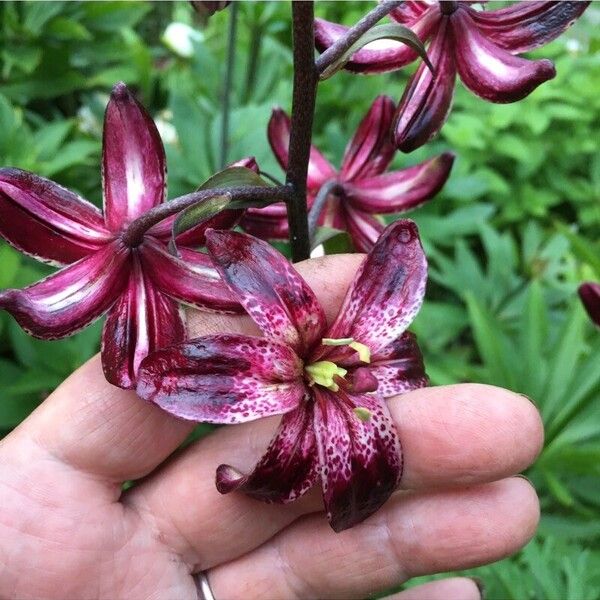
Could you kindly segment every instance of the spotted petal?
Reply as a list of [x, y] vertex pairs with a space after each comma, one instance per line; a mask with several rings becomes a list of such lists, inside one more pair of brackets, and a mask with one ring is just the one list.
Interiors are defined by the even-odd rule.
[[[272, 149], [282, 169], [287, 170], [289, 153], [290, 127], [290, 118], [281, 108], [275, 108], [272, 113], [268, 126], [268, 139]], [[309, 163], [308, 167], [307, 184], [309, 191], [317, 192], [324, 182], [336, 176], [336, 171], [323, 155], [313, 146], [311, 146]]]
[[[367, 44], [362, 48], [354, 53], [344, 68], [352, 72], [370, 74], [381, 73], [400, 69], [413, 61], [418, 57], [417, 53], [405, 44], [394, 40], [382, 39]], [[341, 37], [347, 33], [348, 27], [320, 19], [315, 19], [315, 41], [317, 49], [322, 52], [331, 46]], [[413, 31], [423, 42], [430, 35], [439, 21], [440, 13], [434, 7], [423, 15], [410, 26]]]
[[22, 328], [33, 336], [45, 339], [54, 339], [67, 336], [88, 325], [105, 312], [116, 300], [126, 284], [128, 273], [128, 252], [118, 241], [105, 246], [100, 250], [24, 289], [10, 289], [0, 292], [0, 308], [10, 312]]
[[378, 382], [377, 393], [385, 398], [427, 386], [428, 381], [423, 362], [423, 358], [415, 336], [411, 332], [406, 332], [372, 357], [368, 367], [370, 374], [376, 378]]
[[273, 415], [286, 413], [296, 408], [304, 396], [306, 388], [301, 378], [303, 364], [291, 348], [264, 339], [240, 335], [228, 335], [222, 334], [199, 338], [154, 352], [143, 361], [139, 372], [137, 392], [140, 397], [152, 401], [171, 414], [186, 419], [214, 423], [239, 423]]
[[493, 43], [483, 35], [468, 12], [459, 10], [454, 13], [451, 20], [454, 34], [456, 58], [458, 71], [465, 86], [478, 96], [495, 103], [509, 103], [523, 99], [542, 83], [555, 77], [555, 68], [551, 61], [545, 59], [533, 61], [514, 56]]
[[0, 169], [0, 236], [20, 251], [37, 259], [59, 266], [70, 264], [101, 248], [110, 239], [110, 233], [106, 230], [100, 210], [74, 193], [51, 181], [28, 172], [12, 168]]
[[[315, 413], [315, 428], [321, 471], [324, 501], [331, 527], [338, 532], [356, 525], [377, 511], [395, 490], [402, 473], [402, 459], [400, 441], [386, 405], [378, 396], [370, 394], [354, 395], [345, 395], [343, 401], [328, 390], [319, 389], [317, 393], [319, 400]], [[362, 421], [354, 412], [354, 408], [365, 409], [370, 412], [370, 418]]]
[[267, 502], [288, 503], [304, 495], [316, 482], [319, 476], [318, 463], [313, 420], [313, 403], [305, 403], [298, 408], [284, 415], [277, 431], [266, 452], [250, 474], [245, 475], [229, 465], [219, 465], [216, 478], [217, 489], [224, 494], [236, 490], [242, 491], [250, 496]]
[[356, 181], [345, 185], [345, 190], [349, 200], [357, 209], [374, 214], [399, 213], [415, 208], [435, 196], [443, 186], [448, 178], [454, 161], [454, 155], [450, 153], [445, 153], [408, 168]]
[[450, 111], [454, 91], [456, 68], [453, 53], [453, 43], [448, 31], [448, 18], [441, 21], [428, 49], [428, 56], [435, 69], [434, 75], [423, 62], [409, 81], [397, 109], [394, 124], [394, 132], [396, 146], [404, 152], [410, 152], [421, 146], [438, 133], [446, 120]]
[[142, 105], [138, 103], [123, 83], [119, 83], [114, 86], [105, 114], [103, 141], [103, 177], [104, 211], [107, 227], [114, 232], [121, 231], [127, 224], [164, 200], [166, 188], [166, 164], [163, 146], [155, 124]]
[[288, 239], [289, 229], [287, 218], [287, 209], [284, 203], [277, 203], [261, 209], [257, 209], [253, 208], [247, 209], [240, 223], [241, 227], [247, 232], [261, 239], [269, 240]]
[[497, 46], [513, 54], [520, 54], [549, 43], [563, 33], [586, 9], [590, 3], [586, 1], [535, 1], [517, 2], [507, 7], [495, 10], [483, 11], [470, 10], [470, 14], [484, 36]]
[[368, 112], [359, 125], [355, 134], [347, 145], [341, 167], [340, 174], [345, 181], [358, 180], [382, 173], [386, 169], [393, 157], [395, 150], [391, 134], [391, 128], [395, 107], [393, 100], [386, 96], [379, 96], [375, 100]]
[[162, 293], [180, 302], [205, 310], [213, 310], [221, 312], [242, 312], [241, 306], [223, 282], [208, 255], [184, 248], [179, 248], [180, 258], [176, 257], [169, 253], [163, 245], [148, 239], [141, 248], [140, 256], [144, 270]]
[[301, 357], [322, 337], [326, 323], [324, 312], [312, 290], [290, 263], [269, 244], [243, 233], [210, 230], [207, 234], [207, 248], [224, 281], [268, 339], [291, 346]]
[[579, 295], [591, 319], [596, 325], [600, 326], [600, 284], [596, 283], [584, 283], [579, 288]]
[[[403, 333], [420, 309], [425, 292], [427, 273], [427, 263], [421, 245], [416, 224], [408, 220], [399, 220], [387, 227], [359, 269], [348, 291], [337, 318], [324, 337], [337, 339], [350, 337], [370, 348], [371, 356], [375, 355]], [[348, 346], [327, 347], [326, 357], [335, 362], [348, 355]]]
[[185, 325], [182, 311], [175, 301], [159, 292], [142, 269], [138, 257], [134, 255], [128, 285], [118, 300], [109, 311], [103, 330], [101, 355], [103, 368], [106, 379], [111, 383], [122, 388], [134, 388], [139, 365], [148, 354], [162, 347], [181, 341], [185, 338]]

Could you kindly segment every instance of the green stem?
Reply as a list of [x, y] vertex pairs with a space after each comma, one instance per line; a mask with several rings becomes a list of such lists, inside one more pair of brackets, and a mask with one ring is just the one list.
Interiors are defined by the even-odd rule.
[[219, 163], [222, 170], [226, 165], [228, 160], [229, 134], [230, 108], [233, 77], [235, 62], [235, 48], [237, 25], [238, 3], [233, 1], [230, 9], [226, 68], [222, 93], [222, 113], [220, 155]]

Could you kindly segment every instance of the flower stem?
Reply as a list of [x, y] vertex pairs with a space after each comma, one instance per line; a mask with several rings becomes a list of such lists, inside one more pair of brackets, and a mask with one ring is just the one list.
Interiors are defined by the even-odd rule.
[[220, 155], [220, 168], [222, 169], [226, 166], [228, 158], [229, 138], [229, 122], [230, 112], [231, 92], [235, 62], [235, 49], [237, 22], [238, 6], [238, 2], [233, 2], [229, 12], [229, 22], [226, 69], [223, 83], [222, 98], [222, 113]]
[[335, 193], [342, 186], [335, 180], [330, 180], [323, 184], [318, 193], [308, 214], [308, 220], [309, 236], [311, 241], [314, 239], [319, 217], [323, 209], [330, 194]]
[[309, 258], [310, 250], [307, 215], [306, 186], [318, 78], [314, 57], [314, 10], [313, 1], [292, 0], [294, 78], [288, 166], [286, 177], [286, 182], [292, 190], [287, 203], [287, 209], [292, 259], [295, 262]]
[[135, 247], [142, 243], [144, 235], [149, 229], [166, 218], [180, 212], [186, 208], [204, 200], [208, 200], [217, 196], [227, 195], [233, 200], [260, 200], [287, 201], [291, 191], [288, 186], [263, 187], [259, 186], [243, 186], [230, 188], [214, 188], [196, 191], [159, 205], [145, 213], [129, 224], [121, 236], [124, 243], [130, 247]]
[[344, 54], [361, 36], [395, 8], [402, 4], [402, 0], [383, 0], [379, 5], [368, 13], [361, 19], [323, 53], [319, 57], [316, 61], [317, 73], [321, 73]]

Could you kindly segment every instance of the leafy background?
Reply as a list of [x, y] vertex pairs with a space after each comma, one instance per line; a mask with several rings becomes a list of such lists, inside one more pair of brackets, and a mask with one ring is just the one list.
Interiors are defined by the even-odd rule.
[[[433, 384], [476, 381], [499, 385], [527, 394], [539, 407], [546, 425], [545, 449], [528, 474], [540, 494], [543, 516], [537, 537], [517, 556], [470, 572], [484, 579], [489, 598], [600, 598], [600, 336], [587, 319], [575, 294], [578, 281], [600, 278], [600, 6], [591, 6], [581, 20], [559, 40], [535, 53], [555, 60], [559, 76], [516, 105], [493, 105], [481, 101], [459, 86], [452, 115], [439, 138], [411, 155], [397, 155], [395, 166], [409, 165], [448, 148], [458, 156], [450, 181], [436, 199], [411, 215], [419, 223], [430, 261], [429, 296], [414, 328], [419, 337]], [[56, 2], [1, 3], [0, 8], [0, 164], [24, 168], [51, 178], [99, 203], [101, 192], [99, 164], [102, 116], [111, 86], [120, 79], [132, 86], [156, 119], [167, 148], [170, 198], [192, 190], [219, 167], [220, 104], [228, 20], [227, 10], [200, 24], [187, 3], [109, 2]], [[266, 126], [273, 104], [290, 107], [291, 55], [288, 3], [263, 2], [240, 4], [233, 88], [229, 161], [252, 153], [267, 172], [280, 173], [266, 142]], [[0, 314], [0, 435], [8, 433], [71, 372], [98, 350], [100, 323], [63, 342], [44, 342], [27, 337], [6, 314]], [[349, 137], [377, 93], [399, 98], [410, 69], [405, 72], [363, 78], [342, 72], [320, 86], [314, 143], [336, 164]], [[20, 287], [40, 278], [50, 270], [0, 245], [0, 287]], [[173, 21], [196, 27], [191, 56], [181, 56], [164, 38], [165, 29]], [[316, 9], [320, 16], [349, 23], [356, 21], [371, 4], [321, 2]]]

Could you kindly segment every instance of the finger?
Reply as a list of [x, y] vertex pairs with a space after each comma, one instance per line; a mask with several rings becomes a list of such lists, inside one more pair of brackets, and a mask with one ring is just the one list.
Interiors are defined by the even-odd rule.
[[[51, 456], [80, 470], [116, 482], [138, 478], [148, 473], [176, 449], [192, 428], [192, 424], [174, 418], [153, 405], [138, 398], [134, 392], [122, 390], [107, 383], [102, 373], [99, 358], [95, 357], [74, 373], [6, 440], [7, 444], [36, 444], [46, 450]], [[363, 257], [359, 255], [337, 255], [309, 261], [297, 265], [298, 269], [313, 287], [319, 299], [332, 315], [338, 310], [342, 297]], [[191, 315], [192, 329], [195, 335], [234, 329], [252, 332], [252, 327], [247, 318], [206, 314], [199, 316]]]
[[359, 598], [390, 587], [417, 575], [468, 568], [498, 560], [515, 552], [533, 536], [539, 517], [539, 502], [531, 485], [522, 478], [512, 478], [471, 488], [449, 491], [417, 492], [396, 496], [378, 513], [362, 524], [338, 534], [333, 533], [320, 515], [306, 517], [284, 531], [269, 543], [238, 559], [210, 570], [208, 574], [215, 598], [261, 598], [266, 596], [280, 598]]
[[481, 590], [473, 579], [465, 577], [453, 577], [445, 579], [433, 581], [413, 587], [404, 591], [386, 597], [382, 600], [481, 600], [482, 596]]
[[[236, 557], [257, 547], [301, 515], [322, 509], [320, 494], [317, 489], [308, 497], [286, 506], [264, 504], [236, 492], [222, 497], [217, 491], [214, 482], [216, 466], [223, 463], [232, 464], [243, 471], [249, 471], [265, 449], [277, 423], [277, 418], [221, 429], [188, 449], [131, 492], [126, 501], [138, 509], [169, 544], [200, 569], [205, 569]], [[389, 405], [403, 445], [405, 465], [401, 486], [405, 488], [422, 489], [491, 481], [518, 473], [533, 462], [542, 444], [542, 427], [539, 413], [531, 403], [522, 396], [491, 386], [466, 384], [418, 390], [390, 400]]]

